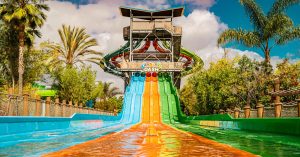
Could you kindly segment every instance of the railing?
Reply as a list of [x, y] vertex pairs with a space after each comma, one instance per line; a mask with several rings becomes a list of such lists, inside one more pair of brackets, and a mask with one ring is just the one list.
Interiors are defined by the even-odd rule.
[[160, 70], [161, 71], [171, 71], [169, 70], [175, 71], [179, 71], [183, 70], [183, 64], [185, 63], [179, 62], [141, 62], [143, 61], [137, 62], [125, 62], [125, 61], [120, 63], [120, 70], [123, 71], [128, 71], [132, 70], [134, 71], [138, 70], [140, 71], [145, 70], [149, 68], [155, 68]]
[[92, 108], [84, 107], [82, 103], [79, 103], [75, 102], [74, 105], [72, 101], [66, 102], [66, 100], [61, 101], [60, 103], [59, 99], [55, 99], [55, 101], [51, 101], [49, 96], [45, 99], [47, 100], [43, 100], [39, 97], [41, 96], [31, 97], [26, 93], [22, 96], [20, 96], [12, 94], [0, 93], [0, 116], [38, 116], [61, 117], [69, 117], [73, 115], [74, 113], [93, 114], [113, 115], [115, 114], [111, 112], [107, 112], [100, 110]]
[[166, 30], [175, 35], [181, 35], [182, 33], [182, 29], [181, 27], [173, 26], [171, 21], [134, 21], [132, 24], [132, 30], [135, 31], [152, 31], [156, 29], [162, 29]]
[[[250, 106], [245, 106], [242, 110], [238, 108], [233, 109], [235, 110], [227, 109], [226, 111], [222, 109], [218, 111], [220, 114], [224, 114], [225, 112], [231, 115], [235, 118], [253, 118], [274, 117], [300, 117], [300, 89], [280, 90], [280, 83], [278, 79], [276, 79], [275, 82], [275, 91], [273, 92], [269, 92], [269, 96], [270, 94], [274, 98], [274, 102], [270, 104], [270, 107], [263, 107], [265, 106], [259, 103], [257, 104], [256, 109], [251, 109]], [[299, 95], [298, 98], [291, 102], [281, 102], [281, 96], [291, 96], [294, 95]]]

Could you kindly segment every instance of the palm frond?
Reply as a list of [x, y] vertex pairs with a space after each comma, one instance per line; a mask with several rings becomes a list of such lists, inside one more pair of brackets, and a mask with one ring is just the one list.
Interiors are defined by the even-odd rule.
[[251, 23], [254, 25], [255, 29], [260, 30], [264, 27], [267, 19], [261, 7], [253, 0], [240, 0], [240, 3], [243, 5], [246, 12], [249, 15]]
[[288, 43], [286, 42], [299, 38], [300, 40], [300, 26], [293, 28], [289, 30], [287, 30], [283, 33], [282, 34], [280, 38], [275, 42], [278, 44], [283, 44]]
[[[86, 28], [74, 27], [63, 25], [61, 29], [58, 30], [58, 31], [61, 41], [62, 44], [56, 44], [48, 46], [52, 51], [55, 51], [61, 53], [61, 58], [66, 61], [66, 64], [71, 65], [78, 63], [84, 64], [84, 61], [89, 61], [89, 57], [90, 58], [96, 55], [97, 56], [101, 56], [102, 54], [101, 52], [90, 49], [94, 46], [97, 46], [97, 42], [95, 39], [91, 38], [91, 36], [86, 33]], [[87, 57], [86, 56], [88, 57], [84, 59], [83, 57]]]
[[279, 34], [281, 34], [285, 31], [293, 27], [293, 23], [292, 19], [288, 16], [282, 13], [278, 14], [277, 14], [269, 18], [269, 19], [266, 24], [265, 28], [263, 30], [263, 36], [262, 34], [263, 41], [265, 41], [270, 38], [274, 37]]
[[300, 2], [300, 0], [279, 0], [275, 1], [273, 5], [268, 14], [268, 17], [270, 17], [283, 12], [284, 11], [289, 7], [292, 5], [297, 4], [299, 4]]
[[244, 44], [250, 47], [257, 46], [259, 46], [260, 42], [259, 34], [255, 32], [251, 32], [245, 31], [241, 29], [227, 29], [219, 36], [218, 41], [218, 45], [220, 46], [232, 41], [236, 41], [240, 43]]

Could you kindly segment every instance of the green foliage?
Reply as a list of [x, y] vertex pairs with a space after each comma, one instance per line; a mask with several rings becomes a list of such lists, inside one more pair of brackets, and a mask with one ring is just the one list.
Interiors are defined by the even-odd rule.
[[[274, 90], [274, 78], [279, 77], [282, 89], [289, 89], [294, 86], [299, 86], [300, 74], [300, 62], [293, 64], [289, 63], [287, 60], [282, 63], [277, 65], [277, 69], [275, 73], [272, 73], [268, 67], [266, 67], [265, 62], [260, 62], [252, 60], [245, 56], [231, 60], [224, 58], [215, 63], [211, 63], [210, 67], [192, 75], [188, 80], [188, 81], [181, 91], [180, 96], [181, 101], [184, 106], [184, 113], [193, 115], [208, 114], [215, 112], [213, 110], [226, 109], [228, 108], [233, 109], [236, 107], [242, 108], [247, 105], [254, 109], [259, 101], [266, 106], [270, 105], [272, 99], [268, 92]], [[294, 100], [295, 96], [291, 97], [282, 97], [283, 102]]]
[[292, 87], [299, 86], [300, 74], [300, 61], [296, 62], [297, 63], [292, 64], [287, 60], [289, 59], [285, 59], [283, 62], [277, 65], [277, 68], [275, 72], [275, 76], [278, 77], [281, 82], [281, 87], [286, 90]]
[[[9, 86], [14, 86], [14, 85], [18, 80], [18, 56], [19, 58], [18, 49], [18, 34], [16, 30], [10, 27], [4, 25], [0, 25], [0, 30], [1, 28], [0, 36], [3, 38], [0, 38], [0, 65], [1, 77], [5, 80], [5, 84]], [[24, 58], [25, 69], [24, 74], [24, 79], [23, 84], [30, 84], [40, 79], [41, 76], [45, 73], [46, 67], [46, 61], [48, 57], [49, 59], [49, 54], [37, 49], [27, 47], [29, 48], [25, 49]]]
[[253, 0], [240, 0], [241, 5], [243, 6], [248, 16], [250, 17], [250, 21], [253, 25], [253, 30], [251, 31], [239, 29], [229, 29], [224, 31], [219, 37], [218, 41], [218, 45], [222, 45], [232, 41], [236, 41], [249, 47], [257, 47], [261, 48], [265, 55], [265, 62], [270, 65], [270, 52], [272, 48], [276, 45], [285, 43], [296, 38], [300, 38], [300, 31], [299, 27], [294, 27], [292, 19], [286, 15], [284, 11], [290, 6], [295, 4], [299, 4], [300, 0], [276, 0], [275, 2], [267, 14], [265, 14], [260, 6]]
[[1, 23], [0, 28], [0, 37], [1, 35], [0, 42], [0, 73], [1, 77], [5, 80], [5, 84], [12, 86], [18, 81], [18, 65], [18, 56], [19, 58], [18, 51], [18, 35], [17, 31]]
[[60, 98], [62, 100], [82, 102], [84, 103], [87, 101], [92, 99], [92, 94], [95, 87], [95, 73], [93, 70], [92, 72], [90, 68], [83, 67], [79, 70], [76, 69], [71, 67], [68, 67], [60, 72], [58, 75], [58, 83], [59, 81], [58, 87], [58, 91], [59, 89], [58, 95]]
[[19, 31], [23, 31], [25, 30], [20, 30], [18, 29], [23, 29], [19, 26], [24, 26], [28, 31], [30, 30], [33, 34], [37, 35], [39, 34], [35, 31], [32, 30], [36, 30], [39, 26], [39, 28], [43, 25], [45, 20], [46, 20], [47, 15], [43, 12], [44, 10], [48, 11], [49, 7], [45, 4], [41, 4], [39, 0], [3, 0], [3, 4], [2, 2], [0, 6], [0, 10], [1, 20], [3, 21], [9, 25], [13, 26]]
[[96, 83], [95, 79], [96, 75], [95, 71], [92, 71], [90, 67], [82, 67], [78, 69], [73, 67], [67, 67], [59, 72], [56, 76], [57, 78], [57, 87], [58, 91], [57, 96], [62, 100], [85, 103], [89, 100], [93, 100], [96, 104], [93, 106], [96, 108], [107, 111], [114, 111], [114, 109], [121, 109], [123, 101], [123, 98], [118, 98], [115, 96], [122, 93], [115, 87], [111, 87], [112, 83], [104, 83], [100, 82]]
[[19, 95], [22, 95], [23, 84], [24, 64], [24, 57], [23, 59], [25, 43], [31, 46], [33, 42], [34, 36], [40, 37], [41, 35], [37, 28], [41, 28], [44, 23], [46, 16], [43, 11], [45, 10], [49, 10], [48, 6], [40, 3], [42, 1], [36, 0], [3, 0], [0, 6], [0, 20], [4, 22], [8, 26], [13, 29], [17, 31], [18, 35], [19, 56], [18, 57], [18, 70], [19, 78], [18, 76], [19, 91]]
[[25, 52], [24, 57], [25, 68], [24, 75], [24, 84], [31, 84], [35, 82], [36, 81], [40, 80], [43, 75], [47, 72], [47, 64], [45, 61], [49, 58], [49, 54], [37, 49], [30, 49]]
[[121, 111], [123, 102], [123, 97], [119, 97], [113, 96], [115, 97], [111, 97], [104, 101], [97, 102], [95, 106], [95, 108], [101, 109], [102, 110], [114, 112], [114, 111], [119, 112]]
[[[97, 46], [98, 45], [95, 39], [90, 37], [92, 36], [87, 34], [85, 28], [74, 27], [72, 28], [68, 26], [63, 25], [62, 27], [63, 28], [58, 30], [59, 35], [61, 40], [61, 44], [59, 43], [52, 43], [46, 42], [42, 44], [43, 47], [51, 53], [52, 53], [51, 62], [51, 63], [54, 67], [58, 64], [64, 64], [68, 66], [72, 66], [76, 64], [76, 63], [80, 63], [84, 64], [84, 61], [91, 61], [91, 59], [93, 55], [100, 56], [103, 54], [99, 52], [91, 49], [91, 47]], [[89, 58], [87, 58], [87, 55], [89, 55]]]
[[111, 82], [103, 82], [105, 83], [100, 82], [99, 85], [100, 86], [101, 84], [101, 89], [99, 88], [96, 90], [95, 90], [98, 96], [99, 100], [100, 101], [96, 103], [95, 108], [98, 108], [102, 110], [112, 111], [113, 112], [115, 108], [118, 111], [120, 111], [123, 103], [123, 98], [121, 97], [117, 98], [117, 95], [122, 94], [119, 89], [120, 88], [114, 87], [112, 87], [113, 83]]
[[[277, 68], [275, 72], [275, 77], [279, 78], [280, 82], [280, 88], [283, 90], [288, 90], [292, 88], [300, 88], [300, 83], [299, 85], [300, 79], [300, 61], [296, 62], [297, 63], [292, 64], [287, 60], [289, 59], [285, 59], [283, 62], [277, 65]], [[287, 96], [281, 97], [281, 101], [284, 102], [289, 102], [296, 99], [297, 97], [297, 95], [293, 95], [291, 96]]]
[[237, 75], [234, 65], [235, 62], [226, 59], [222, 59], [216, 63], [211, 63], [209, 70], [204, 70], [194, 75], [188, 80], [188, 84], [185, 86], [181, 92], [181, 100], [188, 110], [187, 114], [197, 114], [195, 115], [212, 113], [214, 109], [218, 109], [236, 105], [237, 99], [233, 96], [232, 87], [236, 81]]

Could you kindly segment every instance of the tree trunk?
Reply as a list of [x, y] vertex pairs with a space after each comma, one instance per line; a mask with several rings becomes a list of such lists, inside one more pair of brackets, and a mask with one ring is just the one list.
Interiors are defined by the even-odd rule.
[[267, 40], [266, 43], [266, 45], [264, 49], [265, 59], [265, 63], [268, 65], [270, 65], [270, 51], [269, 44], [269, 40]]
[[251, 104], [251, 96], [249, 90], [247, 94], [246, 106], [249, 106], [250, 108]]
[[19, 28], [19, 65], [18, 69], [19, 77], [18, 81], [19, 87], [18, 91], [20, 91], [17, 93], [21, 96], [22, 95], [23, 85], [23, 81], [24, 65], [24, 56], [23, 58], [24, 52], [24, 42], [25, 34], [24, 29], [25, 31], [25, 26], [23, 25], [22, 24]]
[[266, 49], [264, 53], [265, 53], [265, 64], [266, 62], [269, 66], [270, 64], [270, 50], [268, 49]]

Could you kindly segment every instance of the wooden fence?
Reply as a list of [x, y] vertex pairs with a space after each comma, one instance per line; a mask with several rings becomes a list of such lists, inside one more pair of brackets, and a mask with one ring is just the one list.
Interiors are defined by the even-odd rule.
[[[256, 109], [251, 109], [250, 106], [245, 106], [242, 110], [238, 108], [236, 108], [233, 110], [230, 109], [224, 110], [223, 109], [219, 110], [220, 115], [221, 114], [227, 113], [231, 115], [235, 118], [253, 118], [274, 117], [300, 117], [300, 89], [282, 90], [280, 90], [280, 82], [277, 78], [274, 82], [275, 84], [275, 91], [273, 92], [269, 92], [269, 96], [270, 95], [274, 98], [274, 102], [273, 103], [272, 102], [270, 107], [265, 107], [260, 103], [256, 104]], [[290, 102], [281, 102], [281, 97], [284, 96], [291, 96], [293, 95], [298, 95], [298, 98], [294, 100], [296, 101]]]
[[100, 110], [92, 108], [84, 107], [82, 103], [72, 102], [73, 101], [66, 102], [66, 100], [59, 101], [59, 99], [55, 99], [55, 101], [51, 101], [49, 96], [45, 99], [47, 100], [43, 100], [39, 97], [41, 96], [32, 97], [27, 93], [26, 93], [22, 96], [15, 95], [10, 92], [8, 94], [6, 93], [0, 93], [0, 116], [38, 116], [61, 117], [69, 117], [76, 113], [91, 114], [114, 115], [114, 113]]

